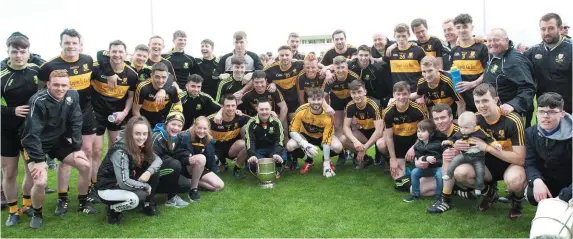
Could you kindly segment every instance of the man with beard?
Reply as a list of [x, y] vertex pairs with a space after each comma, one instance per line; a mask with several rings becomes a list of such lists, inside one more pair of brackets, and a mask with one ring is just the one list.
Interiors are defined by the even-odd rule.
[[[271, 110], [277, 114], [284, 127], [288, 126], [287, 125], [287, 116], [288, 110], [287, 105], [280, 91], [276, 91], [272, 93], [268, 90], [267, 84], [266, 73], [261, 70], [256, 70], [252, 75], [253, 89], [245, 94], [243, 96], [241, 100], [242, 103], [246, 104], [246, 114], [252, 117], [256, 116], [257, 112], [257, 107], [259, 99], [264, 98], [268, 100], [271, 105]], [[285, 133], [287, 130], [285, 127]]]
[[552, 13], [548, 13], [543, 16], [539, 22], [540, 31], [542, 39], [542, 43], [535, 45], [523, 54], [533, 63], [534, 70], [533, 74], [537, 85], [537, 91], [536, 96], [540, 96], [547, 92], [554, 92], [560, 94], [564, 99], [564, 110], [571, 114], [572, 112], [572, 89], [571, 84], [572, 80], [572, 44], [571, 39], [561, 36], [564, 29], [561, 18], [558, 14]]
[[185, 90], [179, 94], [183, 108], [183, 114], [185, 118], [185, 124], [183, 125], [183, 129], [189, 129], [194, 123], [196, 118], [200, 116], [210, 115], [220, 110], [222, 106], [210, 96], [202, 91], [202, 84], [204, 83], [204, 79], [200, 76], [196, 74], [192, 75], [188, 76], [187, 83], [185, 86]]
[[334, 47], [325, 52], [324, 56], [321, 58], [320, 63], [323, 66], [328, 67], [333, 64], [334, 58], [338, 56], [342, 56], [347, 59], [351, 59], [355, 55], [357, 54], [357, 49], [351, 45], [346, 43], [346, 33], [342, 30], [335, 30], [332, 35], [332, 40], [334, 43]]
[[[330, 152], [331, 150], [338, 155], [343, 149], [341, 143], [334, 134], [334, 126], [333, 117], [327, 115], [322, 106], [323, 102], [324, 94], [323, 90], [319, 88], [313, 88], [308, 94], [308, 99], [309, 103], [301, 106], [297, 111], [291, 125], [289, 134], [291, 138], [286, 145], [287, 152], [292, 152], [300, 148], [304, 151], [307, 157], [301, 173], [303, 174], [307, 173], [311, 166], [314, 165], [314, 158], [318, 153], [317, 147], [322, 146], [324, 159], [323, 164], [323, 176], [328, 177], [335, 176], [335, 169], [330, 160], [331, 157]], [[294, 155], [290, 154], [292, 161], [297, 160], [300, 155], [300, 150], [298, 155]]]

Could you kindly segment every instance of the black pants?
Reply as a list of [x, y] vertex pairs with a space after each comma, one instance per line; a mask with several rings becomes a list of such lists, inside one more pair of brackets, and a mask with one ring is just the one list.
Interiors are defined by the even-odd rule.
[[[571, 181], [565, 180], [561, 181], [561, 182], [557, 180], [552, 180], [548, 178], [548, 179], [544, 180], [544, 182], [553, 197], [558, 197], [561, 191], [561, 190], [571, 185]], [[537, 206], [538, 204], [539, 203], [535, 200], [533, 192], [534, 190], [533, 184], [528, 184], [526, 188], [526, 198], [532, 206]]]
[[159, 173], [159, 182], [157, 192], [160, 193], [167, 193], [168, 198], [172, 198], [174, 196], [178, 193], [184, 193], [189, 191], [191, 187], [189, 180], [181, 174], [182, 170], [187, 170], [182, 167], [180, 162], [176, 160], [164, 160]]

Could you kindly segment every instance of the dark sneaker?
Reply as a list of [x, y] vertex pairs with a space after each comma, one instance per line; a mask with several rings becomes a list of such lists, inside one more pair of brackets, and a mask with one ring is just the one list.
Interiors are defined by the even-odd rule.
[[55, 215], [58, 216], [62, 216], [66, 214], [68, 210], [68, 208], [69, 200], [66, 200], [58, 199], [57, 204], [57, 206], [55, 210]]
[[45, 194], [51, 194], [56, 192], [56, 190], [52, 189], [47, 186], [45, 188]]
[[523, 198], [518, 200], [513, 196], [511, 196], [511, 207], [509, 211], [509, 218], [513, 220], [518, 218], [522, 216], [523, 212], [522, 211], [523, 207], [522, 204]]
[[488, 186], [487, 192], [481, 202], [478, 209], [483, 212], [484, 211], [488, 210], [494, 202], [496, 202], [499, 197], [497, 190], [494, 187]]
[[29, 225], [31, 228], [38, 229], [42, 227], [43, 226], [42, 217], [34, 215], [31, 220]]
[[357, 165], [356, 169], [363, 169], [375, 163], [371, 156], [365, 155], [362, 161]]
[[122, 217], [122, 213], [120, 212], [115, 212], [114, 210], [110, 209], [110, 207], [106, 205], [105, 208], [107, 222], [110, 224], [120, 224], [120, 221]]
[[458, 189], [453, 191], [453, 194], [463, 198], [472, 200], [476, 200], [478, 197], [475, 195], [474, 190], [470, 189], [468, 190]]
[[149, 206], [144, 206], [143, 209], [144, 214], [148, 216], [159, 216], [160, 214], [156, 206], [152, 203], [151, 202]]
[[405, 202], [411, 202], [422, 199], [420, 197], [420, 196], [412, 194], [410, 194], [410, 195], [402, 200]]
[[188, 199], [189, 197], [190, 202], [199, 202], [200, 200], [200, 196], [199, 191], [195, 188], [194, 188], [190, 190], [188, 194]]
[[234, 177], [240, 179], [245, 177], [245, 176], [241, 168], [238, 168], [234, 167], [233, 169], [233, 173]]
[[427, 208], [427, 212], [433, 214], [443, 213], [451, 208], [451, 200], [450, 198], [443, 195], [442, 195], [429, 207]]
[[84, 204], [86, 205], [80, 205], [77, 210], [79, 212], [81, 212], [85, 214], [97, 214], [100, 212], [94, 208], [94, 207], [88, 204]]
[[6, 225], [7, 227], [14, 226], [20, 223], [20, 215], [19, 215], [16, 213], [10, 213], [8, 217], [5, 225]]
[[27, 214], [30, 217], [32, 217], [34, 213], [34, 211], [31, 207], [25, 206], [24, 206], [19, 209], [19, 215]]
[[339, 155], [338, 160], [336, 163], [336, 167], [341, 167], [346, 163], [348, 156], [348, 151], [344, 151]]
[[96, 189], [94, 188], [96, 187], [91, 187], [88, 193], [87, 198], [87, 202], [94, 204], [98, 204], [101, 203], [101, 199], [100, 199]]

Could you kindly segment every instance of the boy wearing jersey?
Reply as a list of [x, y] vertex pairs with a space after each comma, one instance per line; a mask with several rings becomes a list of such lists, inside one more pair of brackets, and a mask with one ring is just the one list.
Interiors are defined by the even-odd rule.
[[342, 151], [342, 144], [334, 134], [334, 124], [332, 116], [328, 116], [322, 106], [324, 94], [321, 88], [315, 88], [308, 92], [308, 99], [309, 103], [301, 106], [297, 111], [294, 118], [291, 123], [289, 136], [292, 136], [286, 145], [287, 152], [292, 152], [299, 148], [303, 149], [309, 157], [305, 163], [301, 173], [305, 174], [314, 163], [313, 157], [318, 153], [317, 149], [321, 144], [324, 158], [323, 165], [323, 176], [327, 177], [335, 176], [334, 169], [330, 160], [330, 152], [331, 150], [338, 154]]
[[222, 98], [229, 94], [235, 94], [236, 92], [240, 92], [243, 87], [243, 81], [245, 77], [246, 61], [245, 57], [237, 55], [230, 57], [232, 75], [220, 81], [217, 92], [216, 99], [217, 102], [222, 103]]
[[[418, 81], [417, 92], [411, 93], [410, 98], [411, 100], [415, 100], [419, 99], [418, 104], [425, 104], [424, 100], [430, 103], [425, 105], [429, 108], [440, 103], [444, 103], [450, 106], [453, 110], [455, 116], [459, 115], [465, 111], [465, 103], [460, 95], [455, 92], [451, 76], [448, 72], [440, 71], [438, 67], [439, 60], [435, 57], [431, 56], [425, 56], [421, 62], [422, 78]], [[454, 108], [454, 101], [458, 105]]]
[[[345, 116], [342, 128], [344, 133], [339, 137], [345, 149], [349, 150], [355, 153], [359, 168], [362, 168], [372, 163], [372, 158], [366, 155], [366, 151], [379, 140], [382, 135], [383, 123], [379, 107], [375, 101], [367, 97], [367, 93], [363, 82], [358, 80], [350, 83], [349, 86], [350, 96], [352, 101], [348, 103], [345, 109]], [[351, 129], [351, 125], [354, 121], [358, 125], [358, 129]], [[337, 162], [337, 166], [341, 165], [345, 162]]]
[[348, 70], [348, 65], [345, 58], [342, 56], [338, 56], [334, 58], [332, 65], [335, 71], [334, 75], [332, 80], [327, 82], [324, 87], [324, 91], [329, 94], [328, 99], [329, 104], [335, 111], [335, 131], [338, 137], [343, 133], [342, 127], [344, 119], [344, 112], [345, 108], [352, 99], [350, 95], [349, 84], [361, 78], [353, 72]]
[[417, 82], [422, 76], [419, 62], [426, 55], [424, 51], [421, 47], [417, 46], [407, 40], [410, 36], [410, 33], [408, 25], [402, 23], [397, 25], [394, 30], [394, 36], [397, 42], [397, 47], [391, 51], [388, 59], [386, 59], [390, 64], [393, 85], [401, 81], [407, 82], [410, 88], [410, 92], [416, 91]]
[[390, 104], [382, 113], [384, 121], [385, 127], [383, 139], [377, 142], [378, 149], [383, 153], [388, 153], [390, 157], [390, 169], [392, 177], [396, 182], [396, 189], [405, 191], [409, 190], [409, 178], [404, 178], [405, 172], [405, 159], [407, 151], [414, 145], [417, 139], [417, 123], [428, 118], [426, 109], [413, 101], [409, 100], [410, 92], [408, 83], [402, 81], [395, 84], [393, 88], [393, 94], [395, 101]]
[[204, 78], [197, 74], [193, 74], [188, 76], [187, 82], [185, 86], [185, 90], [179, 94], [183, 108], [183, 114], [186, 120], [183, 126], [183, 130], [189, 129], [194, 123], [197, 118], [201, 116], [210, 115], [220, 110], [222, 106], [217, 102], [209, 95], [203, 92], [202, 87], [204, 82]]
[[264, 68], [264, 70], [267, 76], [267, 81], [269, 84], [269, 91], [272, 92], [279, 90], [285, 99], [287, 106], [289, 119], [292, 119], [296, 110], [300, 105], [299, 103], [297, 82], [298, 76], [302, 74], [304, 62], [302, 61], [293, 61], [292, 50], [289, 46], [286, 45], [279, 47], [278, 52], [280, 61], [274, 63]]

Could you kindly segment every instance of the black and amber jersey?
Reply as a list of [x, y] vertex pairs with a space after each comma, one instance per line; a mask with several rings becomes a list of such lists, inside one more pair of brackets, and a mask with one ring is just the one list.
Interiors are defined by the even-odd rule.
[[302, 74], [304, 62], [302, 61], [293, 61], [290, 68], [285, 70], [281, 69], [280, 62], [276, 62], [264, 68], [264, 72], [265, 71], [268, 83], [275, 83], [277, 87], [281, 92], [286, 101], [290, 102], [294, 101], [298, 101], [297, 86], [298, 82], [297, 77]]
[[162, 57], [159, 61], [156, 62], [154, 61], [150, 58], [148, 58], [148, 60], [145, 64], [151, 67], [157, 63], [160, 62], [164, 63], [167, 67], [168, 70], [170, 74], [174, 76], [174, 81], [177, 82], [177, 80], [174, 69], [172, 63], [168, 60]]
[[[115, 112], [124, 110], [126, 101], [128, 97], [128, 91], [135, 92], [136, 89], [139, 82], [137, 74], [134, 69], [124, 63], [123, 70], [114, 73], [118, 75], [116, 88], [109, 88], [107, 82], [107, 76], [101, 73], [99, 66], [94, 68], [92, 72], [91, 83], [94, 91], [92, 97], [92, 103], [94, 111], [99, 112]], [[111, 68], [110, 64], [108, 67]]]
[[284, 102], [283, 94], [278, 90], [272, 93], [267, 90], [261, 94], [258, 93], [253, 89], [243, 95], [242, 100], [242, 104], [247, 104], [246, 110], [246, 114], [252, 117], [257, 114], [257, 108], [259, 99], [264, 98], [268, 100], [272, 107], [272, 111], [279, 113], [278, 103]]
[[230, 121], [225, 121], [223, 120], [221, 124], [216, 124], [214, 120], [215, 114], [213, 114], [208, 117], [210, 123], [211, 131], [210, 129], [211, 134], [215, 139], [217, 143], [223, 142], [227, 142], [232, 143], [236, 140], [241, 138], [240, 132], [242, 127], [247, 124], [247, 123], [251, 118], [245, 115], [241, 116], [237, 115]]
[[235, 80], [233, 76], [231, 76], [228, 78], [223, 80], [219, 83], [217, 92], [216, 96], [216, 100], [217, 102], [222, 103], [222, 99], [228, 94], [232, 94], [242, 89], [243, 87], [242, 81], [239, 81]]
[[158, 91], [154, 88], [151, 80], [147, 80], [149, 81], [140, 82], [137, 87], [134, 97], [134, 103], [142, 106], [140, 112], [141, 115], [147, 118], [150, 124], [154, 125], [165, 120], [165, 116], [166, 116], [169, 110], [168, 105], [174, 103], [180, 102], [176, 89], [173, 87], [166, 89], [166, 93], [165, 100], [161, 103], [156, 103], [155, 96]]
[[483, 73], [487, 63], [488, 57], [488, 51], [487, 46], [481, 43], [474, 43], [474, 44], [467, 46], [463, 46], [459, 45], [453, 48], [451, 52], [451, 58], [452, 66], [456, 66], [460, 71], [461, 76], [463, 81], [474, 81], [478, 79]]
[[404, 49], [395, 48], [391, 53], [391, 56], [389, 57], [390, 67], [392, 79], [392, 85], [400, 81], [406, 81], [410, 86], [411, 93], [416, 90], [418, 80], [422, 77], [421, 71], [420, 62], [425, 55], [424, 51], [421, 47], [411, 44], [408, 48]]
[[216, 57], [210, 60], [202, 58], [203, 59], [195, 58], [197, 63], [199, 71], [198, 73], [203, 79], [202, 87], [201, 91], [211, 96], [216, 97], [218, 86], [221, 79], [219, 79], [219, 73], [217, 72], [217, 68], [220, 60]]
[[57, 70], [64, 70], [68, 73], [70, 81], [70, 87], [78, 92], [80, 97], [80, 106], [83, 110], [90, 101], [92, 93], [91, 83], [90, 85], [92, 71], [94, 64], [98, 65], [96, 61], [95, 63], [90, 55], [80, 54], [78, 60], [71, 62], [66, 61], [60, 56], [54, 58], [43, 64], [40, 68], [40, 72], [38, 77], [40, 81], [48, 81], [52, 71]]
[[197, 97], [191, 97], [185, 89], [179, 95], [182, 104], [183, 110], [183, 114], [185, 118], [185, 122], [184, 129], [188, 129], [192, 126], [196, 119], [200, 116], [207, 116], [217, 112], [221, 109], [221, 105], [214, 100], [211, 96], [201, 91]]
[[419, 42], [421, 41], [416, 41], [417, 44], [424, 50], [426, 55], [431, 56], [437, 57], [441, 57], [443, 56], [444, 48], [444, 43], [439, 39], [431, 35], [429, 40], [423, 43]]
[[330, 145], [334, 134], [334, 120], [333, 116], [328, 116], [324, 110], [318, 115], [311, 112], [311, 108], [308, 103], [299, 107], [296, 111], [296, 113], [290, 124], [290, 132], [297, 132], [316, 139], [322, 139], [322, 144]]
[[[453, 83], [451, 79], [451, 75], [447, 72], [439, 71], [438, 84], [433, 87], [424, 79], [426, 78], [421, 78], [418, 82], [417, 90], [417, 94], [425, 97], [431, 100], [434, 106], [436, 104], [443, 103], [449, 105], [453, 111], [457, 110], [457, 107], [453, 107], [453, 105], [456, 101], [460, 101], [462, 97], [454, 91]], [[455, 111], [453, 115], [456, 115]]]
[[360, 129], [369, 130], [374, 130], [375, 126], [374, 122], [378, 120], [382, 120], [380, 111], [379, 106], [375, 101], [367, 97], [366, 100], [366, 105], [361, 109], [355, 102], [351, 102], [346, 106], [345, 111], [346, 118], [356, 118], [358, 124]]
[[[507, 115], [503, 115], [498, 107], [498, 112], [499, 116], [498, 119], [492, 122], [487, 122], [485, 118], [479, 114], [477, 114], [477, 124], [486, 132], [494, 138], [497, 142], [501, 144], [503, 151], [513, 151], [512, 146], [524, 146], [524, 131], [525, 131], [521, 116], [513, 112]], [[487, 154], [486, 153], [486, 157], [495, 158], [493, 155]]]
[[340, 79], [335, 75], [333, 75], [333, 83], [326, 83], [324, 87], [324, 91], [329, 94], [331, 102], [337, 101], [338, 100], [342, 100], [349, 99], [350, 95], [349, 84], [354, 81], [361, 78], [355, 73], [351, 71], [347, 71], [347, 73], [344, 79]]
[[357, 48], [349, 44], [346, 44], [346, 50], [344, 53], [340, 53], [336, 52], [335, 47], [333, 47], [326, 51], [322, 58], [321, 57], [320, 64], [321, 64], [325, 66], [329, 66], [329, 65], [333, 64], [333, 59], [338, 56], [343, 56], [348, 59], [351, 59], [354, 54], [355, 56], [358, 52]]
[[196, 74], [199, 72], [198, 65], [194, 57], [189, 55], [184, 52], [178, 52], [173, 49], [170, 53], [163, 57], [171, 63], [176, 77], [176, 81], [180, 89], [184, 89], [186, 84], [188, 80], [187, 77], [192, 74]]
[[37, 91], [39, 68], [37, 65], [30, 63], [23, 69], [17, 70], [10, 67], [11, 63], [9, 62], [0, 69], [1, 87], [1, 104], [2, 126], [2, 130], [16, 130], [26, 118], [15, 116], [15, 108], [22, 105], [27, 105], [29, 100]]
[[313, 88], [320, 88], [324, 89], [325, 83], [324, 79], [320, 79], [318, 72], [314, 78], [310, 78], [310, 77], [306, 75], [304, 71], [302, 71], [302, 73], [297, 77], [298, 85], [298, 90], [303, 90], [305, 91], [305, 98], [307, 98], [306, 96], [306, 92], [312, 89]]
[[394, 147], [404, 147], [408, 148], [416, 142], [417, 138], [417, 123], [428, 118], [426, 109], [412, 101], [408, 101], [408, 108], [404, 111], [397, 110], [396, 102], [391, 103], [387, 108], [383, 110], [382, 116], [385, 124], [385, 128], [393, 130]]

